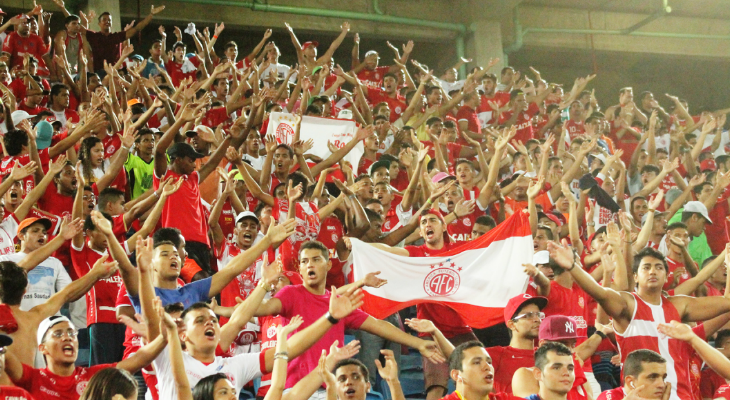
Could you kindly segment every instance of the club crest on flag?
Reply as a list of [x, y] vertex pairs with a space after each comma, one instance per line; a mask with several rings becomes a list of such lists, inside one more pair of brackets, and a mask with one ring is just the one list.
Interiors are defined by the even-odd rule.
[[283, 122], [278, 125], [276, 129], [276, 138], [279, 143], [290, 143], [294, 135], [294, 130], [291, 125]]
[[456, 293], [460, 287], [461, 279], [454, 262], [449, 263], [447, 259], [447, 263], [440, 263], [439, 268], [433, 269], [437, 266], [435, 265], [430, 266], [433, 270], [425, 276], [423, 285], [425, 292], [430, 296], [449, 296]]

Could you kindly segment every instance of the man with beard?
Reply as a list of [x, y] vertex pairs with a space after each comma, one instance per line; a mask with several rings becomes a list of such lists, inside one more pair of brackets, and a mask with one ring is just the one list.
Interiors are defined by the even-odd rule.
[[12, 69], [16, 66], [23, 66], [23, 59], [26, 53], [32, 56], [41, 63], [40, 68], [45, 71], [45, 65], [42, 61], [42, 56], [49, 51], [49, 47], [39, 35], [31, 33], [31, 21], [34, 17], [27, 15], [21, 15], [20, 18], [14, 19], [16, 24], [14, 31], [8, 34], [3, 44], [3, 51], [11, 54], [9, 68]]
[[538, 338], [541, 320], [544, 315], [541, 311], [549, 303], [545, 297], [534, 297], [528, 294], [523, 294], [512, 298], [508, 302], [504, 312], [505, 323], [511, 332], [510, 346], [494, 346], [486, 349], [492, 358], [492, 362], [500, 366], [499, 371], [495, 371], [494, 378], [494, 389], [498, 392], [512, 393], [512, 377], [517, 370], [522, 367], [528, 368], [535, 365], [534, 352], [534, 342]]

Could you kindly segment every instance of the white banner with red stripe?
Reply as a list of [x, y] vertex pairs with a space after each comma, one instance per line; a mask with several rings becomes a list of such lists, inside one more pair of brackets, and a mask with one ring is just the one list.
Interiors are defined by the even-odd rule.
[[[338, 148], [344, 147], [348, 142], [354, 138], [357, 131], [357, 124], [352, 120], [303, 116], [300, 137], [301, 141], [314, 140], [314, 147], [306, 153], [325, 159], [332, 154], [329, 150], [327, 142], [329, 141]], [[270, 120], [266, 134], [275, 136], [279, 143], [291, 144], [295, 131], [296, 116], [294, 114], [274, 112], [270, 114]], [[343, 159], [349, 162], [356, 169], [363, 154], [364, 148], [362, 143], [358, 143]]]
[[503, 310], [509, 299], [524, 292], [529, 281], [521, 264], [532, 262], [533, 242], [527, 213], [518, 212], [483, 236], [436, 257], [406, 257], [392, 254], [353, 238], [351, 260], [355, 279], [359, 279], [371, 272], [381, 271], [380, 277], [389, 281], [381, 288], [363, 287], [365, 295], [363, 310], [375, 317], [382, 319], [399, 310], [415, 304], [430, 302], [442, 304], [454, 309], [469, 326], [477, 328], [488, 327], [503, 321]]

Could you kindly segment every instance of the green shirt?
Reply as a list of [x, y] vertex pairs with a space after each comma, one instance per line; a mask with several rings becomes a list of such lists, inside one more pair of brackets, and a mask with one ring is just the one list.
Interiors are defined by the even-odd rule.
[[148, 190], [152, 188], [153, 184], [154, 162], [154, 158], [148, 163], [136, 155], [129, 153], [124, 165], [125, 169], [127, 172], [129, 184], [132, 189], [132, 199], [135, 199]]
[[[687, 249], [693, 260], [700, 266], [702, 265], [705, 260], [713, 255], [711, 249], [708, 244], [706, 234], [703, 232], [700, 236], [692, 238]], [[668, 224], [676, 222], [681, 222], [683, 209], [682, 207], [668, 222]]]

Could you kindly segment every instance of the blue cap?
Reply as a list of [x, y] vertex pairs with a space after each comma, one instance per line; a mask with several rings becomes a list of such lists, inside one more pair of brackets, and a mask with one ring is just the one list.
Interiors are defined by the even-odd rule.
[[141, 55], [135, 54], [129, 57], [131, 60], [144, 61], [144, 59]]
[[50, 147], [54, 130], [50, 122], [43, 120], [36, 125], [37, 132], [37, 136], [36, 141], [38, 150], [42, 150]]

